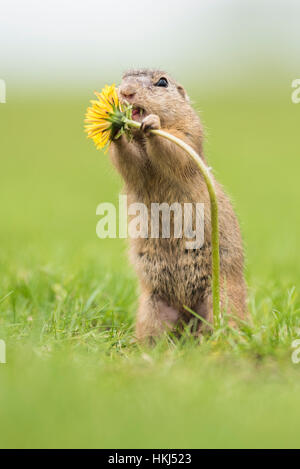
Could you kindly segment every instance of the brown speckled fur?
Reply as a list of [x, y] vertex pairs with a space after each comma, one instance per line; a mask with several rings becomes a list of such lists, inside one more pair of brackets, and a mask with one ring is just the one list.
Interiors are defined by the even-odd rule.
[[[133, 140], [129, 143], [124, 136], [112, 143], [110, 151], [112, 161], [124, 179], [128, 202], [143, 202], [149, 209], [152, 202], [182, 203], [186, 202], [205, 203], [205, 241], [202, 249], [186, 250], [185, 238], [131, 239], [131, 259], [135, 267], [139, 278], [141, 291], [136, 330], [138, 340], [153, 339], [167, 329], [173, 329], [182, 323], [190, 320], [192, 316], [186, 312], [184, 305], [192, 309], [208, 321], [212, 323], [211, 270], [211, 248], [210, 209], [209, 196], [202, 176], [191, 158], [182, 150], [174, 144], [160, 137], [149, 134], [150, 128], [161, 128], [182, 139], [194, 148], [204, 160], [202, 144], [203, 136], [202, 127], [198, 116], [191, 106], [184, 89], [165, 72], [154, 70], [132, 70], [124, 75], [118, 91], [120, 98], [144, 109], [145, 113], [141, 119], [143, 130], [135, 131]], [[243, 273], [243, 250], [239, 226], [230, 201], [220, 185], [216, 181], [219, 209], [221, 271], [222, 282], [221, 304], [227, 313], [241, 316], [245, 314], [246, 289]], [[168, 88], [153, 86], [162, 77], [168, 78]]]

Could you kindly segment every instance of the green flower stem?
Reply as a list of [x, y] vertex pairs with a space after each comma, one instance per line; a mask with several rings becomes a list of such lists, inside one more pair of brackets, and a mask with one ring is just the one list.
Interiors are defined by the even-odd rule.
[[[151, 130], [150, 132], [155, 135], [158, 135], [169, 140], [177, 145], [189, 154], [190, 157], [195, 161], [203, 176], [210, 196], [211, 216], [211, 232], [212, 254], [212, 284], [213, 310], [214, 322], [218, 325], [220, 318], [220, 265], [219, 242], [218, 210], [217, 198], [213, 179], [209, 170], [203, 162], [199, 155], [195, 152], [193, 148], [180, 139], [162, 130]], [[129, 127], [140, 128], [141, 124], [135, 121], [125, 118], [124, 121]]]

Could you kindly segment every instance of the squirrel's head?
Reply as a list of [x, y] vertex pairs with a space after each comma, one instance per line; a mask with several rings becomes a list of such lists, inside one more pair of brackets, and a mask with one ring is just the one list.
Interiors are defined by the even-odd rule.
[[118, 92], [121, 102], [127, 102], [133, 106], [133, 111], [132, 118], [140, 122], [146, 115], [154, 114], [159, 115], [162, 125], [171, 125], [179, 121], [181, 116], [185, 114], [188, 107], [190, 109], [189, 99], [183, 87], [170, 77], [168, 73], [158, 70], [152, 70], [145, 69], [141, 70], [130, 70], [123, 75], [121, 83], [118, 88]]

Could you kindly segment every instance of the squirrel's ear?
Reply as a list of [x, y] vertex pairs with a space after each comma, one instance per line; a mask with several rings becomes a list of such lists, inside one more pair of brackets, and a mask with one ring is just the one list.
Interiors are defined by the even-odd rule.
[[189, 102], [189, 98], [185, 90], [181, 85], [177, 85], [177, 89], [179, 93], [185, 100]]

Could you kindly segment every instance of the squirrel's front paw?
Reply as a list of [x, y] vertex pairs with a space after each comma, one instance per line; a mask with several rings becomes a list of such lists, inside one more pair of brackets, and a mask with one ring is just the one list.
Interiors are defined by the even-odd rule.
[[153, 114], [150, 114], [144, 118], [141, 124], [141, 131], [145, 133], [149, 133], [151, 131], [149, 130], [160, 129], [160, 119], [157, 115]]

